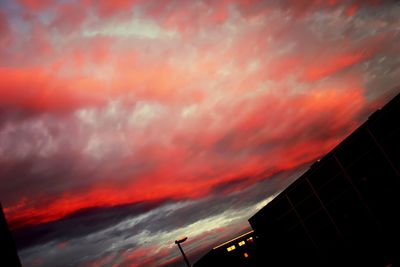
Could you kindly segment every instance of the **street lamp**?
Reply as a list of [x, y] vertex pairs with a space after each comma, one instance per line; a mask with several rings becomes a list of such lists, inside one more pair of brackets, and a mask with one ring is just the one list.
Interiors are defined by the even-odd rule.
[[186, 241], [187, 239], [187, 237], [182, 237], [180, 238], [176, 240], [175, 239], [175, 244], [177, 244], [179, 248], [188, 267], [192, 267], [191, 266], [182, 248], [180, 244]]

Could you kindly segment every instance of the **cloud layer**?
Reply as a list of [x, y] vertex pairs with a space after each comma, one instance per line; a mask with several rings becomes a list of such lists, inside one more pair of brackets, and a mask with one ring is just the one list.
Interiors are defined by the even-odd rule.
[[0, 3], [0, 160], [0, 195], [8, 219], [16, 236], [21, 258], [25, 266], [181, 266], [178, 252], [172, 241], [182, 234], [189, 235], [187, 247], [193, 261], [214, 244], [248, 229], [247, 219], [305, 169], [308, 164], [328, 151], [366, 119], [369, 114], [399, 92], [400, 62], [399, 44], [400, 39], [399, 4], [394, 1], [348, 1], [344, 0], [310, 1], [177, 1], [53, 1], [19, 0]]

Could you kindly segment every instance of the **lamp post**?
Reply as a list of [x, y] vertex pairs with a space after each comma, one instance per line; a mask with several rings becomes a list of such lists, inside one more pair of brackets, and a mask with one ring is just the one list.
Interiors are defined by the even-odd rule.
[[187, 237], [183, 237], [181, 238], [180, 238], [176, 240], [175, 239], [175, 244], [177, 244], [179, 249], [181, 252], [186, 263], [188, 267], [192, 267], [191, 266], [182, 248], [180, 244], [186, 241], [187, 239]]

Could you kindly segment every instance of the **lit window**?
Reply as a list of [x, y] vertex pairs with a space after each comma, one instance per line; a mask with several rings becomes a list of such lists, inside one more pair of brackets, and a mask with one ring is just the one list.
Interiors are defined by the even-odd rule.
[[245, 245], [245, 241], [241, 241], [237, 244], [239, 244], [239, 246], [241, 246]]
[[236, 248], [235, 245], [233, 245], [227, 248], [228, 253], [229, 252], [235, 249]]
[[247, 258], [249, 257], [248, 253], [244, 253], [244, 257]]

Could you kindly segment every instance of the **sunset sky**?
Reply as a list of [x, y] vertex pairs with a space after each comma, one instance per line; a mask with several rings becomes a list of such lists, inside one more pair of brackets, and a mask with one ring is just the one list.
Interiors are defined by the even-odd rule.
[[190, 238], [182, 245], [192, 263], [213, 246], [249, 229], [248, 219], [305, 170], [366, 120], [370, 114], [400, 92], [400, 5], [398, 1], [370, 0], [220, 0], [81, 0], [1, 0], [0, 5], [0, 199], [15, 237], [23, 267], [75, 266], [80, 267], [115, 266], [185, 266], [174, 240], [183, 234]]

